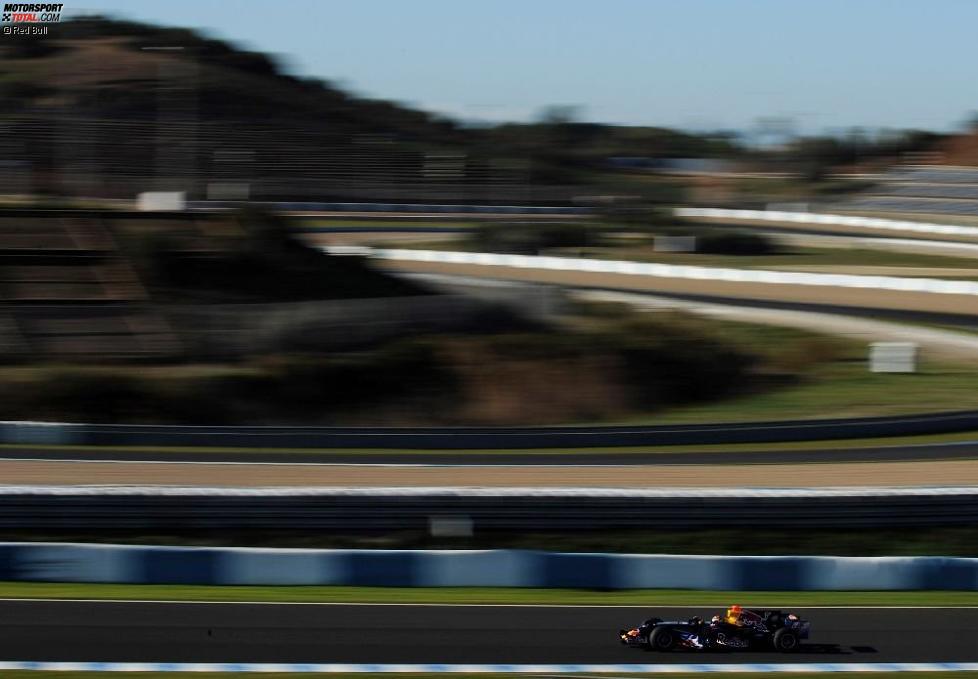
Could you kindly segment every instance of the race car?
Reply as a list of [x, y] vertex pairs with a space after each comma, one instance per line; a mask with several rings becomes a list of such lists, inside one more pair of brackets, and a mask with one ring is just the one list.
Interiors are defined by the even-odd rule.
[[747, 609], [734, 605], [721, 614], [714, 615], [708, 623], [696, 616], [686, 621], [664, 621], [658, 618], [649, 618], [636, 628], [618, 631], [621, 644], [653, 650], [666, 651], [675, 649], [702, 650], [752, 650], [773, 649], [784, 652], [790, 652], [799, 649], [801, 639], [809, 639], [810, 623], [789, 612], [765, 609]]

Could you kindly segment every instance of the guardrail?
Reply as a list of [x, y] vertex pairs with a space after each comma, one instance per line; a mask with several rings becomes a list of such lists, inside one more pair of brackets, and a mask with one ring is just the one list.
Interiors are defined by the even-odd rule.
[[[274, 210], [302, 212], [354, 212], [438, 214], [442, 213], [491, 214], [521, 214], [578, 215], [592, 212], [591, 208], [575, 206], [482, 205], [462, 204], [369, 203], [343, 202], [251, 202], [250, 205], [255, 205]], [[187, 205], [188, 209], [197, 210], [236, 208], [241, 206], [242, 202], [202, 201], [189, 201]]]
[[0, 529], [101, 531], [161, 529], [179, 531], [281, 530], [332, 531], [347, 534], [410, 531], [427, 532], [442, 522], [462, 522], [466, 531], [569, 532], [629, 529], [750, 526], [787, 527], [877, 527], [966, 525], [978, 522], [978, 488], [692, 489], [510, 488], [286, 488], [114, 487], [34, 487], [0, 486]]
[[841, 226], [920, 233], [935, 235], [949, 235], [971, 237], [978, 237], [978, 227], [854, 216], [830, 214], [768, 210], [751, 210], [708, 208], [675, 208], [674, 215], [681, 217], [726, 220], [742, 220]]
[[38, 445], [138, 446], [211, 446], [253, 448], [390, 449], [454, 450], [471, 449], [572, 448], [671, 445], [695, 445], [761, 443], [890, 437], [947, 433], [978, 430], [978, 411], [959, 411], [906, 416], [716, 424], [640, 426], [478, 428], [474, 427], [440, 428], [371, 428], [335, 427], [143, 425], [6, 421], [0, 422], [0, 443]]
[[390, 586], [407, 587], [511, 587], [637, 589], [688, 589], [734, 591], [859, 590], [978, 590], [978, 559], [939, 557], [707, 556], [544, 552], [509, 550], [323, 550], [171, 547], [49, 543], [0, 543], [0, 580], [148, 584]]

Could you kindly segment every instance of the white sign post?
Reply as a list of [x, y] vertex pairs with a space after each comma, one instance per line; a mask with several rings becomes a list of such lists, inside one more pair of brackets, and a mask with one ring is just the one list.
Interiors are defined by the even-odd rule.
[[875, 342], [870, 345], [870, 371], [876, 373], [911, 373], [916, 372], [917, 354], [917, 344], [908, 342]]

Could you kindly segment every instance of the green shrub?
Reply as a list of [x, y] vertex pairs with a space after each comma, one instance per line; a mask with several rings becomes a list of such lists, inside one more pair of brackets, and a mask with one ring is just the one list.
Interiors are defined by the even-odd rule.
[[[677, 314], [657, 314], [652, 318], [608, 318], [589, 324], [589, 331], [524, 331], [489, 335], [441, 336], [395, 341], [371, 349], [327, 355], [272, 355], [233, 369], [144, 374], [129, 368], [40, 368], [31, 381], [0, 401], [5, 419], [57, 419], [69, 421], [216, 424], [276, 422], [299, 424], [328, 422], [358, 424], [537, 424], [608, 419], [673, 406], [713, 400], [762, 385], [753, 368], [761, 360], [703, 322]], [[812, 345], [812, 355], [826, 355], [833, 347]]]
[[697, 251], [706, 254], [739, 255], [765, 255], [777, 253], [776, 243], [768, 237], [758, 234], [732, 232], [730, 233], [710, 233], [697, 238]]
[[585, 223], [568, 223], [548, 224], [511, 223], [484, 225], [472, 230], [469, 236], [469, 242], [480, 251], [516, 254], [536, 254], [542, 250], [554, 248], [583, 247], [591, 247], [601, 245], [603, 241], [603, 234], [601, 228]]
[[283, 416], [305, 413], [316, 414], [338, 413], [381, 405], [397, 400], [423, 406], [427, 398], [452, 395], [455, 387], [454, 376], [439, 354], [436, 346], [423, 340], [405, 340], [392, 343], [371, 351], [339, 355], [326, 358], [291, 356], [283, 357], [267, 376], [253, 379], [246, 397], [270, 407], [278, 407]]
[[660, 322], [631, 321], [621, 325], [616, 340], [617, 352], [621, 359], [626, 383], [636, 407], [646, 409], [720, 399], [748, 386], [751, 379], [751, 372], [758, 361], [757, 357], [742, 350], [721, 338], [711, 336], [692, 327], [684, 327], [680, 321], [673, 326]]
[[224, 237], [171, 230], [139, 232], [126, 236], [126, 246], [155, 299], [162, 301], [200, 300], [234, 302], [298, 301], [305, 300], [385, 297], [428, 294], [426, 290], [407, 281], [374, 269], [363, 258], [332, 256], [306, 245], [293, 236], [280, 217], [248, 207], [235, 214], [244, 236]]

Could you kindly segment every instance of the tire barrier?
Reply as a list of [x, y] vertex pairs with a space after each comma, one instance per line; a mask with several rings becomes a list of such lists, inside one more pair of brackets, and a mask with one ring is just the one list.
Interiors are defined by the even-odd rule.
[[684, 589], [730, 591], [880, 590], [978, 590], [978, 559], [941, 557], [707, 556], [545, 552], [510, 550], [334, 550], [178, 547], [47, 543], [0, 543], [0, 581], [17, 581], [208, 585], [310, 585], [414, 587], [505, 587], [623, 589]]
[[462, 523], [467, 531], [542, 532], [546, 533], [638, 529], [664, 526], [682, 528], [757, 526], [796, 528], [811, 527], [888, 527], [966, 525], [978, 522], [978, 487], [920, 488], [735, 489], [459, 488], [262, 488], [28, 486], [0, 486], [0, 529], [113, 531], [152, 530], [196, 531], [277, 530], [330, 531], [346, 535], [400, 531], [429, 532], [441, 522]]
[[568, 448], [602, 448], [634, 446], [699, 445], [819, 441], [940, 434], [978, 430], [978, 411], [959, 411], [905, 416], [783, 421], [725, 424], [635, 426], [487, 428], [469, 427], [445, 428], [366, 428], [344, 427], [231, 426], [140, 425], [7, 421], [0, 422], [0, 443], [11, 445], [120, 446], [183, 446], [235, 448], [400, 449], [430, 450]]

